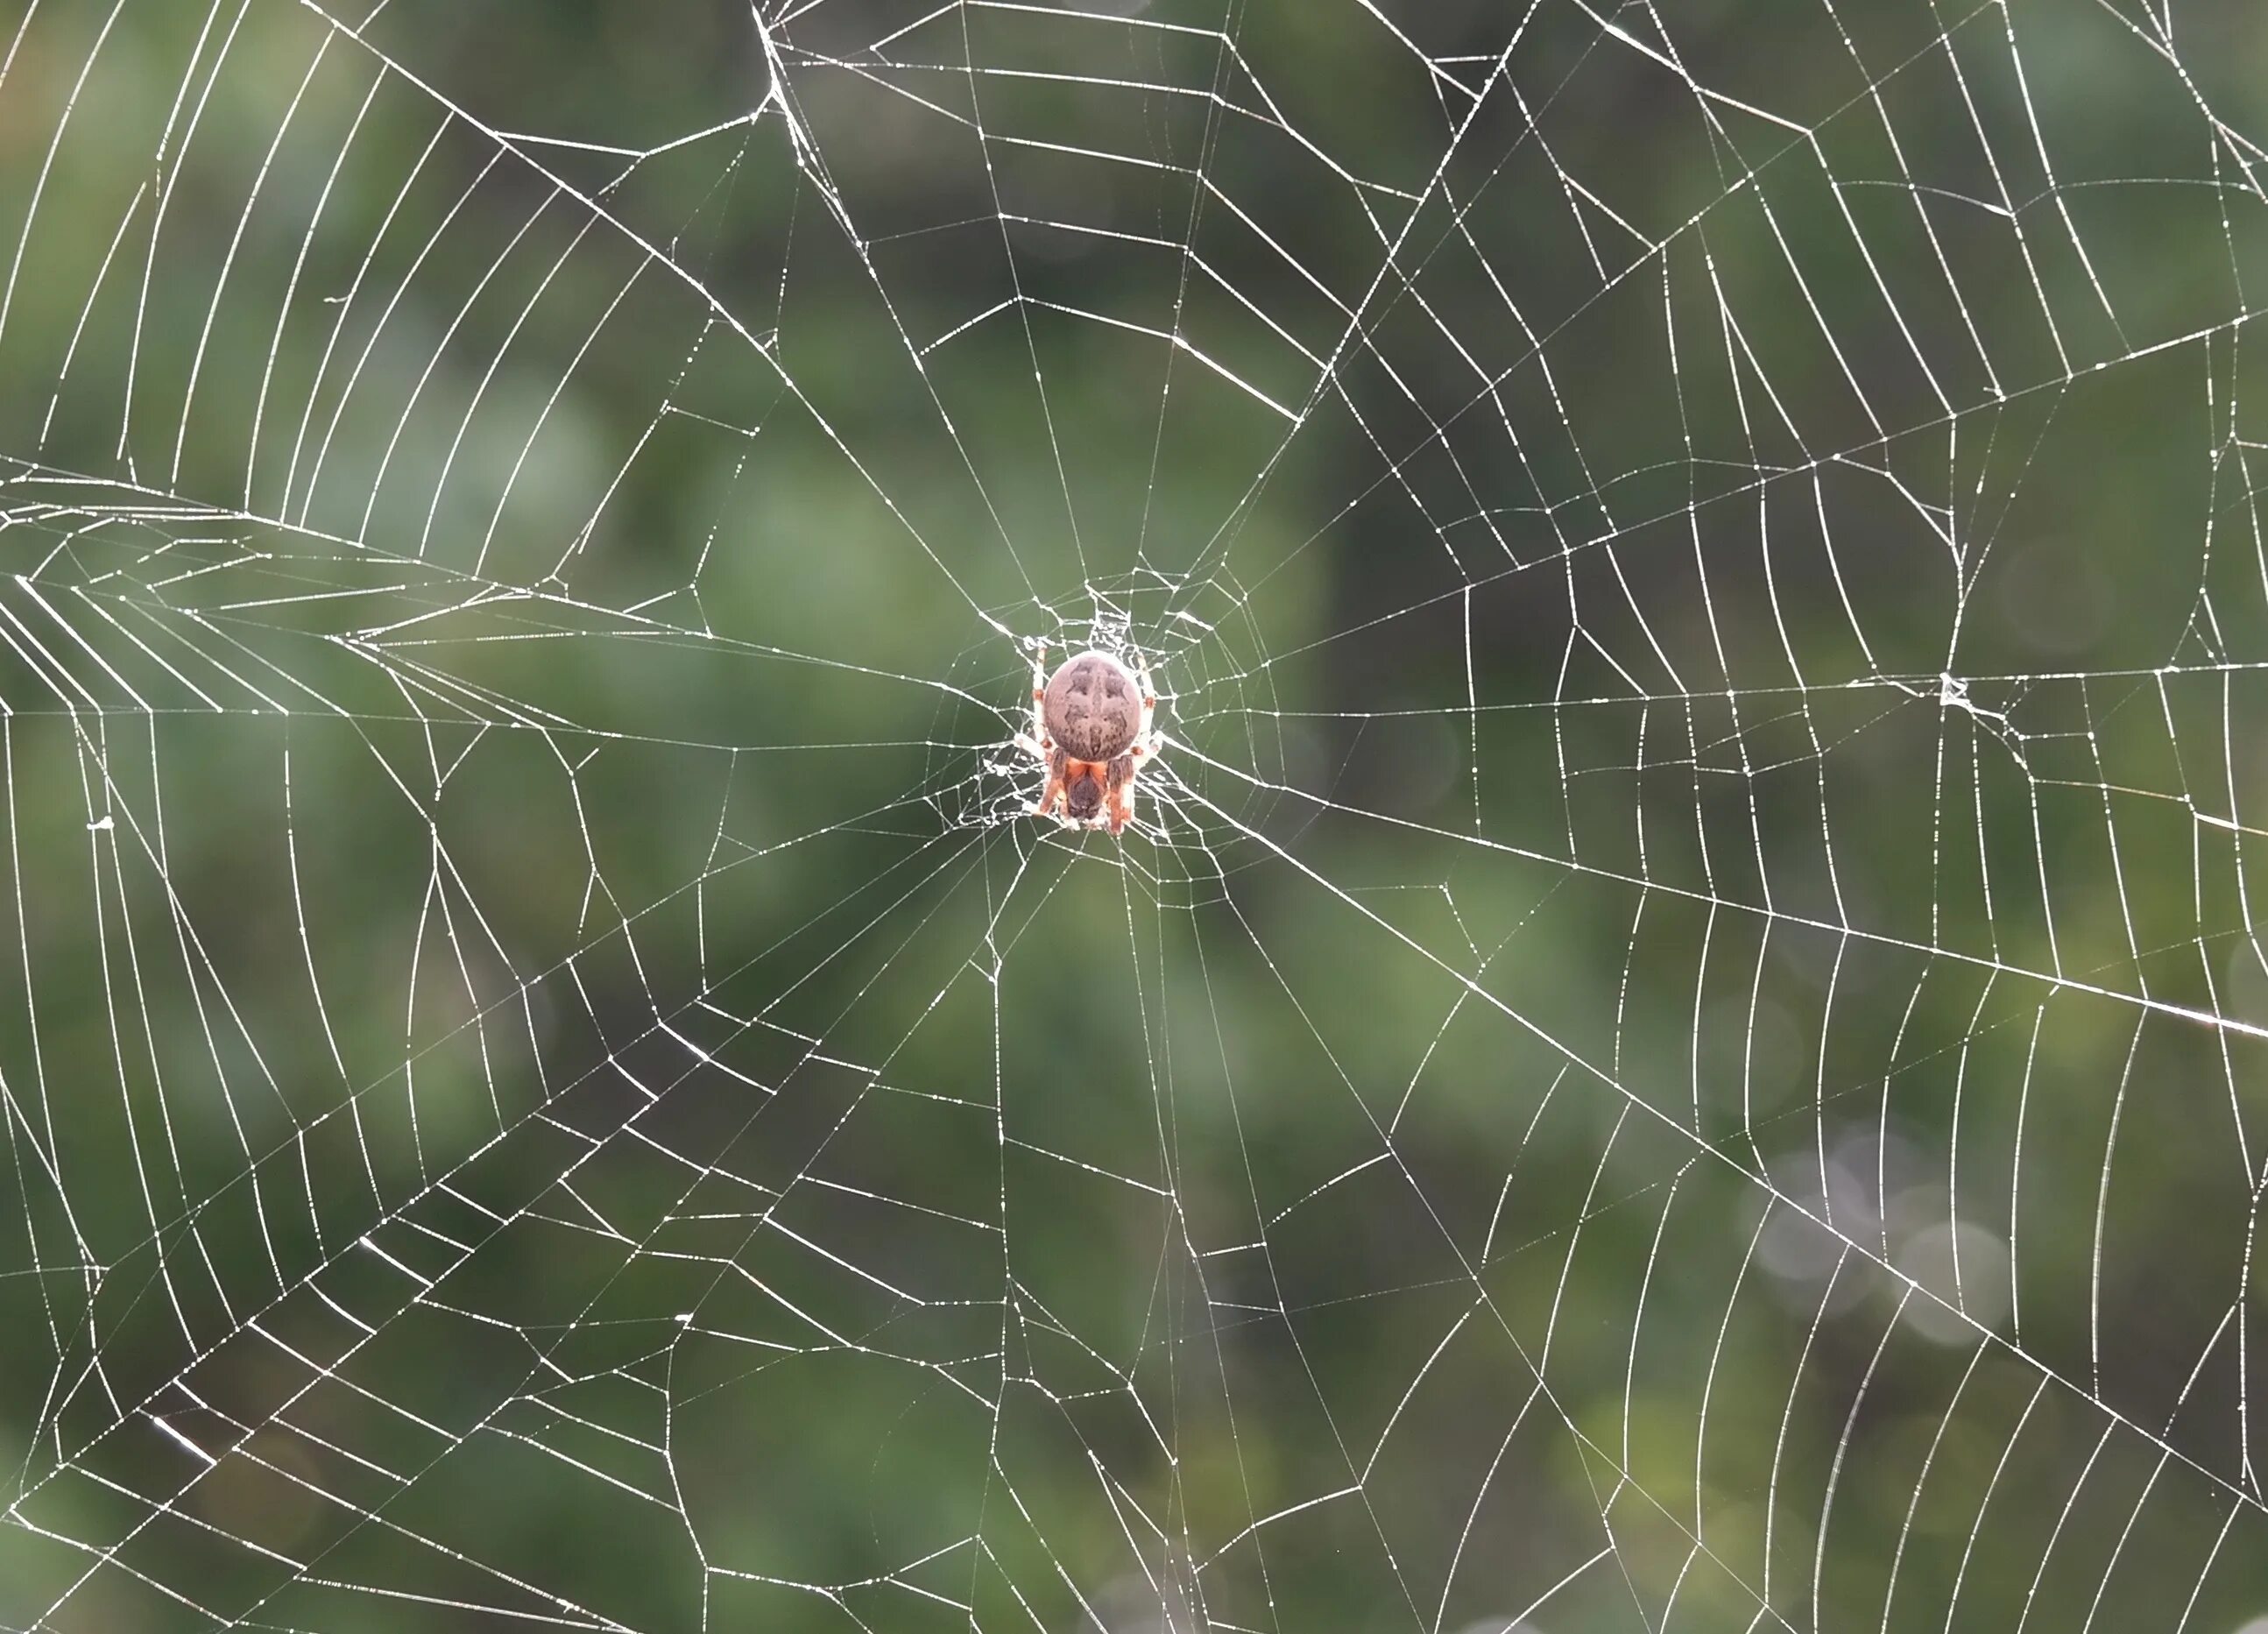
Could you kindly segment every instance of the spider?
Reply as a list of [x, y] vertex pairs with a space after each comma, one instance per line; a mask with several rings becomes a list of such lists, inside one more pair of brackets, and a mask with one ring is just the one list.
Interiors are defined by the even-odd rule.
[[1033, 815], [1049, 815], [1060, 805], [1072, 823], [1104, 825], [1116, 836], [1133, 817], [1135, 781], [1141, 762], [1156, 754], [1161, 743], [1152, 725], [1157, 699], [1146, 672], [1138, 677], [1115, 658], [1094, 650], [1071, 658], [1047, 678], [1043, 644], [1034, 661], [1033, 732], [1017, 734], [1016, 743], [1040, 761], [1048, 778]]

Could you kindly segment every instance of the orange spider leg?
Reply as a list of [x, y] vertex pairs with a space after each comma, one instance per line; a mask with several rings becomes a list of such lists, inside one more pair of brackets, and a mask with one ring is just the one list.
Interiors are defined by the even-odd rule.
[[1105, 824], [1113, 835], [1120, 835], [1133, 815], [1133, 781], [1135, 775], [1134, 755], [1130, 751], [1110, 763], [1105, 784]]
[[1050, 754], [1048, 779], [1038, 804], [1033, 808], [1032, 815], [1045, 816], [1067, 799], [1067, 790], [1064, 773], [1055, 768]]

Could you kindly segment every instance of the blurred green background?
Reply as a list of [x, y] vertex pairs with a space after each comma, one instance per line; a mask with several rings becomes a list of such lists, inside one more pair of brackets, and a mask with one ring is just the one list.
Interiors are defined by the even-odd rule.
[[[762, 4], [47, 0], [0, 14], [0, 747], [8, 883], [0, 892], [0, 1625], [11, 1629], [1264, 1630], [2248, 1629], [2268, 1614], [2257, 1233], [2268, 1171], [2268, 990], [2246, 868], [2268, 789], [2268, 571], [2253, 497], [2268, 17], [2234, 0], [2171, 11], [2050, 3], [1501, 7], [1462, 0]], [[1030, 671], [1092, 644], [1147, 664], [1168, 743], [1123, 841], [1031, 821]]]

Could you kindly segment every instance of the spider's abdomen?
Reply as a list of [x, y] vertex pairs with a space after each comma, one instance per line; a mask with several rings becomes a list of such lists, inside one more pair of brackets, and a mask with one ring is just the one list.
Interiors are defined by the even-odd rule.
[[1108, 655], [1092, 651], [1067, 660], [1055, 673], [1044, 689], [1043, 720], [1052, 740], [1077, 761], [1108, 762], [1131, 747], [1140, 729], [1142, 709], [1141, 688], [1123, 666]]

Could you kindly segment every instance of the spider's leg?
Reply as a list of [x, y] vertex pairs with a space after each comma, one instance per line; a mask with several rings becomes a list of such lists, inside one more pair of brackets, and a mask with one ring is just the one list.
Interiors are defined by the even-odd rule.
[[1136, 737], [1136, 745], [1130, 752], [1137, 757], [1153, 751], [1156, 745], [1156, 735], [1153, 729], [1154, 713], [1158, 701], [1153, 681], [1145, 667], [1138, 671], [1137, 678], [1142, 692], [1142, 705]]
[[1042, 729], [1036, 737], [1021, 733], [1016, 734], [1014, 740], [1017, 746], [1038, 759], [1048, 777], [1039, 803], [1030, 809], [1033, 815], [1044, 815], [1057, 803], [1065, 798], [1064, 780], [1056, 765], [1057, 749], [1050, 738]]
[[1109, 832], [1116, 836], [1131, 820], [1134, 809], [1134, 784], [1138, 771], [1132, 750], [1111, 762], [1106, 789], [1106, 822]]
[[1051, 738], [1042, 732], [1041, 738], [1042, 755], [1047, 776], [1042, 792], [1031, 814], [1040, 816], [1048, 815], [1057, 806], [1067, 802], [1067, 761], [1062, 751], [1053, 744]]
[[1047, 727], [1044, 701], [1048, 676], [1045, 666], [1046, 642], [1042, 638], [1035, 648], [1031, 734], [1027, 737], [1020, 735], [1019, 741], [1038, 756], [1046, 773], [1046, 782], [1038, 803], [1032, 808], [1031, 815], [1044, 816], [1068, 799], [1063, 767], [1059, 763], [1058, 751]]
[[1044, 667], [1045, 644], [1042, 643], [1035, 658], [1032, 717], [1034, 735], [1044, 740], [1048, 738], [1046, 726], [1044, 702], [1047, 676]]

